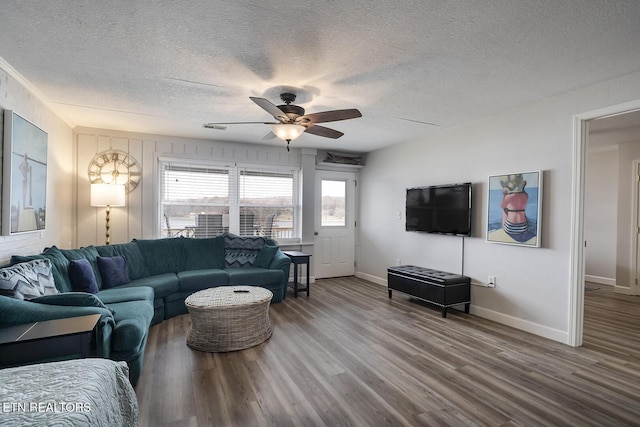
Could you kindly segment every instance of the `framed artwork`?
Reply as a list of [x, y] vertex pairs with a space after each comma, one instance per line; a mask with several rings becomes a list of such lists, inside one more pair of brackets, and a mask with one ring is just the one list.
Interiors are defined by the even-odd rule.
[[489, 184], [487, 232], [487, 241], [497, 243], [536, 247], [541, 247], [541, 226], [543, 175], [543, 171], [533, 171], [489, 176]]
[[5, 110], [4, 115], [3, 171], [2, 206], [2, 234], [7, 235], [44, 230], [46, 223], [47, 153], [48, 137], [47, 133], [13, 111]]

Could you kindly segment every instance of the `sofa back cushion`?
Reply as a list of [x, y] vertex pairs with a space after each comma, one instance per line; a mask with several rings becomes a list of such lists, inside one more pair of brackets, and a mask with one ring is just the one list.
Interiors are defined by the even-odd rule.
[[225, 269], [225, 249], [223, 236], [217, 236], [214, 238], [203, 238], [199, 239], [191, 238], [184, 238], [182, 241], [184, 249], [185, 259], [185, 270], [216, 269]]
[[257, 236], [239, 236], [229, 233], [223, 233], [225, 252], [225, 267], [252, 267], [257, 256], [260, 251], [266, 243], [267, 239]]
[[133, 240], [138, 246], [144, 258], [145, 264], [150, 275], [155, 275], [167, 273], [176, 273], [184, 270], [185, 259], [182, 238], [167, 238], [165, 239], [141, 240]]
[[46, 295], [53, 295], [59, 293], [55, 285], [52, 271], [51, 262], [47, 259], [35, 259], [33, 260], [0, 269], [0, 294], [6, 296], [22, 300], [27, 300]]
[[145, 260], [139, 247], [135, 242], [128, 242], [130, 243], [98, 246], [96, 248], [100, 256], [104, 257], [123, 256], [126, 260], [127, 267], [130, 279], [134, 280], [150, 276], [150, 274], [145, 263]]

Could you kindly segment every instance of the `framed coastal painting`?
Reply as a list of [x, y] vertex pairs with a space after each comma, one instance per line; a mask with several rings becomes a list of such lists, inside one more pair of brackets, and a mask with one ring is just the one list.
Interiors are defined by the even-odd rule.
[[46, 222], [47, 154], [48, 137], [47, 133], [13, 111], [5, 110], [4, 115], [3, 166], [2, 205], [2, 234], [7, 235], [44, 230]]
[[497, 243], [536, 247], [541, 247], [541, 223], [542, 203], [543, 171], [532, 171], [489, 176], [489, 184], [487, 234], [487, 241]]

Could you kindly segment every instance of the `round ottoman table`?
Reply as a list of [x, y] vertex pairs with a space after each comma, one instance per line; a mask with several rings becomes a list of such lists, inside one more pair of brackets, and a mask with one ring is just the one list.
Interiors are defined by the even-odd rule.
[[219, 286], [194, 293], [186, 298], [185, 303], [191, 318], [191, 325], [187, 338], [187, 345], [193, 349], [209, 352], [225, 352], [239, 350], [251, 347], [261, 343], [268, 339], [272, 333], [272, 328], [268, 314], [269, 305], [273, 295], [271, 291], [260, 287], [248, 286]]

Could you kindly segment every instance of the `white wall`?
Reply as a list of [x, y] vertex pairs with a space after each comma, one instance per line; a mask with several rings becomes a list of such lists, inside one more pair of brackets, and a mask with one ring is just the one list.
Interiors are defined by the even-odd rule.
[[[497, 114], [479, 121], [444, 131], [427, 139], [413, 141], [370, 153], [361, 174], [358, 269], [361, 275], [386, 284], [386, 268], [400, 259], [405, 264], [414, 264], [469, 275], [473, 281], [485, 283], [489, 274], [497, 277], [497, 288], [472, 287], [472, 313], [563, 342], [568, 342], [570, 273], [573, 125], [573, 115], [640, 98], [640, 72], [623, 77]], [[544, 188], [542, 226], [542, 248], [534, 248], [486, 243], [487, 179], [489, 175], [531, 170], [544, 170]], [[397, 211], [404, 211], [405, 188], [413, 186], [439, 184], [466, 181], [474, 182], [473, 237], [464, 239], [464, 266], [462, 238], [456, 237], [427, 235], [404, 231], [404, 219], [396, 220]]]
[[[0, 58], [0, 111], [3, 115], [5, 110], [13, 110], [48, 133], [46, 230], [40, 232], [22, 233], [15, 236], [0, 236], [0, 263], [5, 264], [13, 254], [29, 254], [40, 253], [46, 246], [57, 245], [61, 247], [70, 247], [73, 237], [73, 225], [74, 219], [70, 213], [73, 202], [72, 194], [73, 178], [72, 158], [73, 154], [72, 133], [71, 127], [53, 113], [34, 93], [34, 88]], [[3, 135], [2, 120], [0, 118], [0, 139]]]
[[617, 225], [618, 213], [618, 145], [616, 145], [601, 151], [589, 152], [587, 163], [585, 215], [585, 239], [587, 243], [585, 254], [585, 274], [588, 280], [606, 284], [615, 284], [616, 272]]

